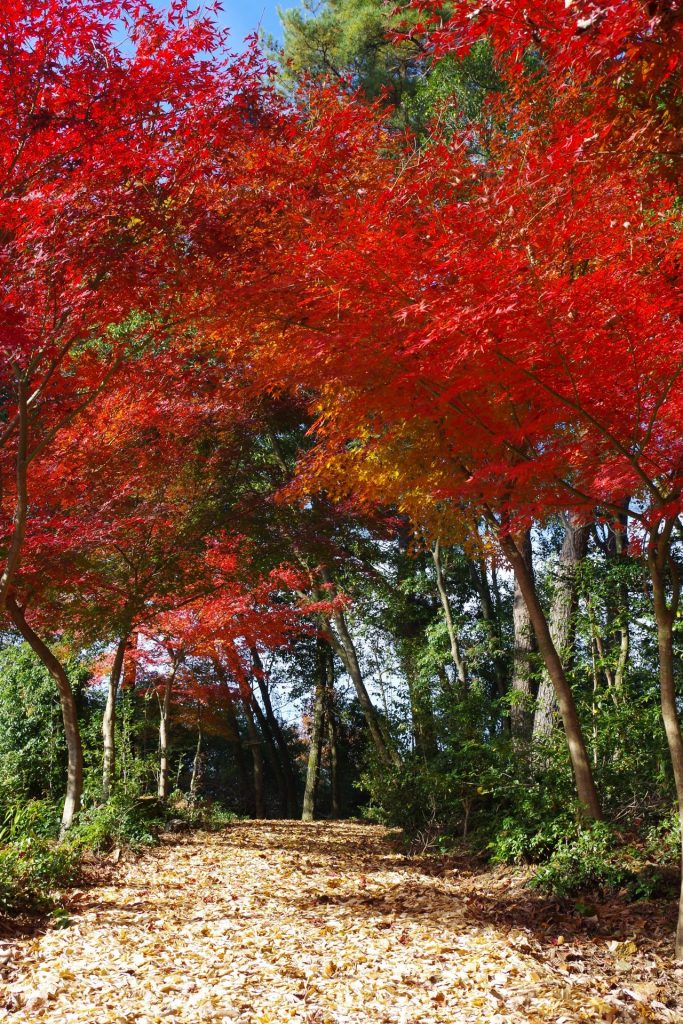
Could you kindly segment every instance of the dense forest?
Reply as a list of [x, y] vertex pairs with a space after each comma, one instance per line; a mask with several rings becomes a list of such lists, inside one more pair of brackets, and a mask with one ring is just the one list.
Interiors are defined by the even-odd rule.
[[[495, 862], [537, 864], [532, 884], [560, 898], [618, 890], [625, 899], [676, 895], [683, 814], [683, 614], [683, 240], [683, 9], [679, 2], [451, 1], [330, 0], [282, 11], [283, 41], [255, 40], [241, 53], [210, 15], [177, 1], [162, 12], [145, 0], [16, 0], [0, 10], [0, 348], [2, 352], [0, 423], [0, 912], [48, 905], [50, 890], [74, 875], [84, 852], [150, 844], [164, 827], [254, 819], [360, 818], [401, 828], [413, 851], [467, 850]], [[683, 959], [683, 908], [674, 950]]]

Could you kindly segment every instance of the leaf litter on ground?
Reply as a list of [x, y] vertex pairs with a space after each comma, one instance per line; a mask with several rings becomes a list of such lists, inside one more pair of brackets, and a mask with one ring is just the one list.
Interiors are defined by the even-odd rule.
[[279, 1024], [561, 1024], [584, 1022], [679, 1024], [683, 1017], [683, 966], [669, 959], [673, 908], [668, 903], [626, 904], [617, 900], [579, 911], [541, 898], [524, 887], [524, 876], [503, 868], [489, 869], [470, 861], [407, 855], [384, 828], [355, 822], [315, 823], [241, 822], [216, 833], [164, 836], [160, 847], [109, 869], [98, 883], [65, 894], [66, 927], [58, 921], [41, 934], [2, 943], [0, 966], [4, 984], [0, 1000], [0, 1020], [20, 1024]]

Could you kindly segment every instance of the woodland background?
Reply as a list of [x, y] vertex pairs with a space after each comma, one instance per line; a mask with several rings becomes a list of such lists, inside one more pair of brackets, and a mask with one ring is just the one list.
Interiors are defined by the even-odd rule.
[[177, 3], [160, 12], [145, 3], [19, 0], [0, 15], [0, 106], [7, 129], [0, 144], [1, 409], [0, 908], [9, 913], [35, 906], [75, 871], [84, 850], [150, 844], [169, 818], [221, 825], [234, 817], [362, 817], [400, 827], [418, 850], [467, 848], [495, 861], [537, 863], [534, 884], [565, 898], [618, 890], [627, 898], [674, 893], [681, 840], [683, 741], [680, 728], [683, 435], [681, 252], [683, 12], [679, 3], [450, 3], [335, 0], [282, 11], [282, 45], [266, 38], [237, 56], [210, 17]]

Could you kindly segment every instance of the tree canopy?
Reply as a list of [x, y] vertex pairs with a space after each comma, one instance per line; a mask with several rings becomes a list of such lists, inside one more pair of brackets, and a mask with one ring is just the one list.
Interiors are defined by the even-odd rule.
[[[66, 789], [60, 828], [66, 837], [93, 807], [202, 792], [254, 816], [363, 813], [448, 842], [470, 840], [502, 859], [551, 859], [587, 834], [610, 837], [596, 884], [626, 877], [616, 823], [625, 823], [646, 862], [648, 835], [665, 827], [678, 845], [683, 817], [683, 738], [680, 721], [683, 454], [682, 128], [683, 14], [678, 3], [492, 0], [481, 4], [339, 0], [283, 11], [284, 47], [264, 58], [256, 41], [238, 55], [211, 16], [179, 0], [161, 12], [152, 3], [19, 0], [0, 14], [0, 375], [0, 593], [5, 645], [0, 662], [0, 802], [55, 801], [56, 779]], [[55, 698], [61, 705], [63, 733], [55, 736]], [[683, 903], [675, 949], [683, 958]]]

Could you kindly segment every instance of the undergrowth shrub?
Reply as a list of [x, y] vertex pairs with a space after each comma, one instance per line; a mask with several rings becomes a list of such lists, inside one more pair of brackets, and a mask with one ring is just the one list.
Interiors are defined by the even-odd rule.
[[167, 805], [164, 809], [167, 820], [173, 818], [180, 819], [190, 827], [217, 831], [234, 822], [240, 820], [240, 816], [226, 809], [218, 802], [206, 798], [190, 797], [178, 789], [171, 794]]
[[70, 841], [77, 844], [81, 850], [89, 849], [97, 852], [110, 850], [114, 847], [125, 847], [136, 851], [146, 846], [153, 845], [164, 822], [165, 816], [162, 807], [155, 801], [144, 802], [138, 799], [129, 797], [121, 793], [115, 793], [105, 805], [94, 805], [81, 811], [76, 824], [70, 833]]
[[0, 849], [0, 913], [15, 913], [30, 910], [46, 910], [52, 906], [55, 889], [71, 881], [77, 871], [80, 851], [77, 845], [70, 842], [56, 843], [34, 837], [27, 836]]
[[649, 898], [658, 891], [662, 883], [662, 875], [654, 868], [647, 844], [640, 841], [631, 843], [611, 826], [603, 822], [596, 822], [579, 831], [575, 837], [562, 840], [546, 863], [537, 869], [529, 885], [555, 897], [564, 898], [588, 894], [595, 896], [622, 890], [630, 899]]

